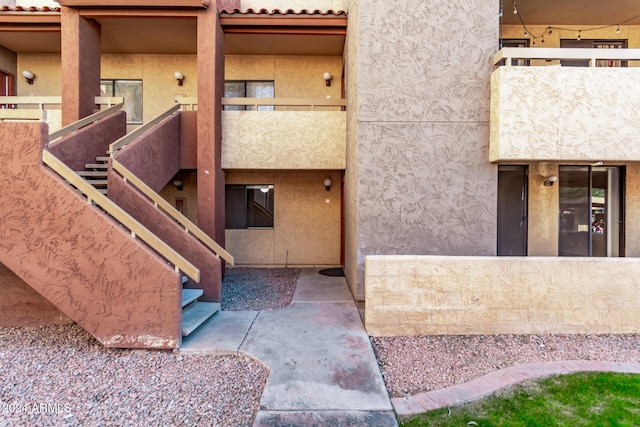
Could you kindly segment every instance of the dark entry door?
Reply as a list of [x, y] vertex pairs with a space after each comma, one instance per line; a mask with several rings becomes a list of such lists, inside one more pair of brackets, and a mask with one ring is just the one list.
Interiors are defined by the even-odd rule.
[[527, 256], [527, 193], [528, 171], [527, 166], [511, 165], [499, 166], [498, 175], [498, 203], [497, 234], [498, 238], [497, 247], [497, 255], [502, 256]]

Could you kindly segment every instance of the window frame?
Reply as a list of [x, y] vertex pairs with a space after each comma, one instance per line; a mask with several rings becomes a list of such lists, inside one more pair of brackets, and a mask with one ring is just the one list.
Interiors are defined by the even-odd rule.
[[[127, 114], [127, 118], [126, 125], [140, 125], [144, 123], [143, 106], [144, 108], [143, 87], [143, 79], [133, 79], [111, 78], [100, 78], [100, 88], [102, 93], [102, 86], [109, 84], [111, 85], [111, 94], [106, 96], [116, 97], [120, 95], [116, 95], [116, 82], [139, 82], [140, 86], [140, 99], [139, 103], [140, 107], [140, 120], [130, 120], [130, 114]], [[126, 97], [123, 96], [124, 100], [124, 110], [128, 113], [129, 111]]]
[[[273, 230], [275, 227], [275, 193], [273, 184], [227, 184], [225, 187], [225, 229], [254, 230]], [[266, 208], [262, 210], [270, 214], [270, 224], [258, 223], [255, 219], [255, 212], [251, 209], [250, 200], [250, 193], [267, 188], [267, 192], [260, 191], [265, 194]], [[240, 190], [242, 192], [241, 196], [237, 196]]]

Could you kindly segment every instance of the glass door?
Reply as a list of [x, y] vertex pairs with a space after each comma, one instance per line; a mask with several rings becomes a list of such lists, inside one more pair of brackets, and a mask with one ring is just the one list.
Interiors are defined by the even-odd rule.
[[559, 208], [559, 256], [612, 257], [623, 256], [623, 214], [622, 169], [617, 167], [561, 166], [559, 183], [560, 187]]

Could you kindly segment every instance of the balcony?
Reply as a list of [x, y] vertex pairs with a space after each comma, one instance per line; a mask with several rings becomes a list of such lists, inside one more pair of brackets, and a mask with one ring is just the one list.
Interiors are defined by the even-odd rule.
[[[640, 160], [640, 69], [635, 61], [640, 60], [640, 49], [582, 49], [504, 48], [494, 56], [494, 64], [498, 66], [491, 76], [491, 111], [490, 162], [566, 161], [577, 162], [610, 161], [628, 162]], [[562, 67], [561, 60], [585, 60], [589, 67]], [[611, 67], [625, 61], [629, 67]], [[533, 66], [512, 66], [528, 62]]]
[[[222, 103], [226, 108], [222, 113], [222, 169], [263, 169], [311, 170], [326, 169], [341, 170], [346, 168], [346, 116], [344, 99], [335, 99], [231, 98], [223, 98]], [[228, 110], [229, 106], [246, 107], [246, 110]]]

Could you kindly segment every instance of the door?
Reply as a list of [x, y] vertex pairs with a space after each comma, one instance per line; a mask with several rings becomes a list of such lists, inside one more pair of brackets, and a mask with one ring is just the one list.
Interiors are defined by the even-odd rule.
[[623, 197], [624, 169], [617, 167], [561, 166], [559, 184], [559, 256], [612, 257], [624, 256], [624, 216], [623, 212], [624, 202]]
[[528, 170], [527, 166], [506, 166], [499, 166], [498, 173], [498, 200], [497, 255], [502, 256], [527, 256], [527, 194]]

